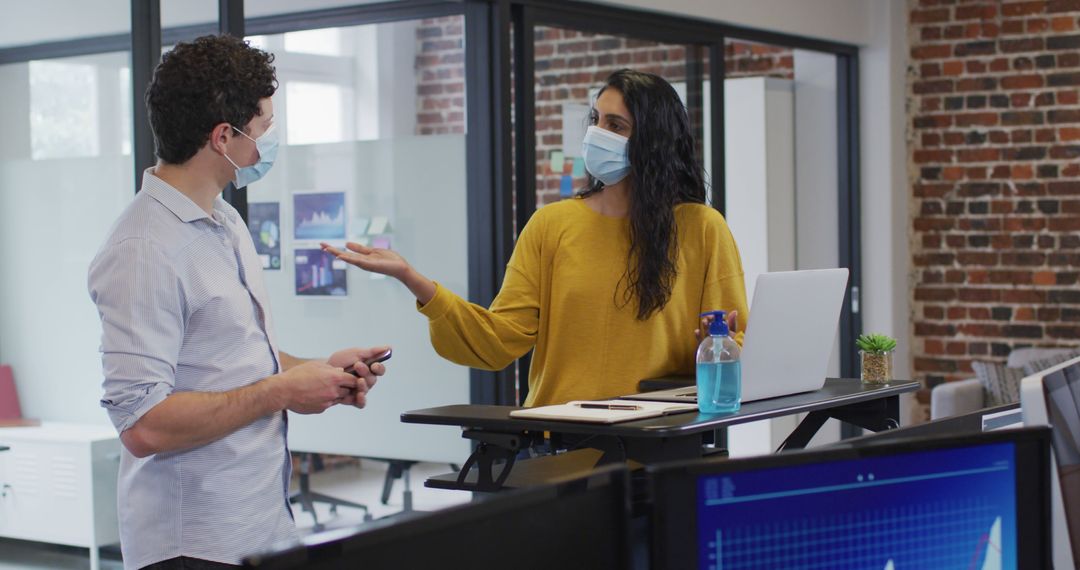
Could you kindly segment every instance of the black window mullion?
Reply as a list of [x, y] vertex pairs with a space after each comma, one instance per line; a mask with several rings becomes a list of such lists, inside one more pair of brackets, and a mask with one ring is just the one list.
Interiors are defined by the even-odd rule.
[[839, 186], [838, 191], [839, 205], [839, 266], [849, 268], [850, 276], [841, 315], [840, 332], [841, 354], [841, 377], [855, 377], [859, 369], [858, 354], [854, 347], [855, 339], [862, 333], [861, 304], [861, 290], [860, 199], [858, 73], [858, 60], [856, 55], [837, 56], [837, 114]]
[[[227, 34], [239, 38], [245, 38], [244, 0], [218, 0], [218, 33]], [[248, 218], [248, 204], [246, 187], [242, 188], [236, 188], [233, 182], [229, 182], [223, 191], [222, 198], [234, 207], [246, 224]]]
[[725, 38], [721, 37], [709, 44], [709, 75], [711, 79], [710, 99], [711, 117], [711, 124], [705, 127], [711, 129], [711, 170], [708, 174], [711, 187], [711, 194], [710, 198], [713, 206], [722, 214], [726, 214], [726, 154], [725, 121], [724, 102], [726, 65], [724, 48]]
[[[510, 8], [508, 2], [472, 0], [466, 3], [465, 36], [466, 113], [467, 121], [466, 145], [469, 272], [470, 301], [486, 306], [491, 303], [500, 286], [505, 265], [513, 248], [510, 129], [509, 57], [510, 41]], [[470, 401], [475, 404], [514, 404], [513, 367], [497, 372], [471, 369]]]
[[160, 0], [131, 0], [131, 7], [131, 82], [133, 93], [133, 145], [134, 179], [135, 193], [140, 189], [143, 171], [156, 163], [154, 138], [148, 119], [148, 111], [143, 103], [145, 90], [151, 81], [154, 69], [159, 61], [161, 52]]

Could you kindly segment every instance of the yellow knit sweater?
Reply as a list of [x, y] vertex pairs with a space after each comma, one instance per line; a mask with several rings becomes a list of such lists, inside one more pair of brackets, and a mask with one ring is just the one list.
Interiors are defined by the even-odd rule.
[[468, 302], [438, 284], [435, 296], [418, 310], [429, 318], [432, 343], [438, 354], [457, 364], [489, 370], [501, 370], [533, 348], [526, 406], [545, 405], [579, 399], [594, 399], [635, 393], [638, 380], [666, 375], [693, 374], [699, 313], [710, 310], [738, 310], [738, 343], [748, 316], [743, 272], [737, 247], [722, 214], [703, 204], [680, 204], [675, 210], [678, 240], [677, 274], [668, 304], [645, 321], [636, 320], [637, 297], [624, 304], [625, 276], [629, 246], [629, 220], [600, 215], [578, 197], [543, 207], [535, 213], [520, 234], [506, 272], [502, 288], [489, 309]]

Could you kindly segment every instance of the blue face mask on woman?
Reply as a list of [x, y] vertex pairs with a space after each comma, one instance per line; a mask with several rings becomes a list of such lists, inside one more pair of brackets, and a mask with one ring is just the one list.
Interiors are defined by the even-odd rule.
[[606, 185], [616, 184], [628, 175], [630, 168], [627, 150], [629, 139], [596, 126], [589, 126], [583, 139], [582, 151], [585, 167], [589, 174]]
[[254, 165], [239, 167], [227, 154], [223, 155], [235, 167], [235, 176], [234, 183], [237, 188], [243, 188], [260, 179], [269, 171], [273, 164], [277, 153], [279, 139], [274, 124], [257, 139], [253, 139], [241, 130], [234, 126], [232, 127], [236, 132], [254, 142], [259, 153], [259, 159]]

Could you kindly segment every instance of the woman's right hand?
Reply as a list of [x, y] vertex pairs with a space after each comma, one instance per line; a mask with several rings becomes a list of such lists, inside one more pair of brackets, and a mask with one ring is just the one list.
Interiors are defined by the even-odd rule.
[[410, 268], [409, 263], [400, 255], [392, 250], [368, 247], [354, 242], [348, 242], [346, 246], [347, 250], [342, 250], [325, 243], [321, 243], [322, 250], [332, 254], [339, 259], [370, 272], [383, 274], [403, 281]]
[[386, 275], [398, 279], [413, 293], [420, 305], [426, 305], [434, 296], [436, 292], [436, 286], [434, 282], [414, 270], [408, 262], [400, 255], [392, 250], [368, 247], [354, 242], [347, 242], [346, 247], [347, 251], [340, 250], [325, 243], [321, 243], [322, 250], [332, 254], [337, 258], [367, 271]]

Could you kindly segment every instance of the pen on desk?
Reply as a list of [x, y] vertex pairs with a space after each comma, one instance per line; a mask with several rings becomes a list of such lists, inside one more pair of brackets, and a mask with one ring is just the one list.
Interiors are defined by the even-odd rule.
[[624, 410], [640, 410], [641, 406], [630, 404], [609, 404], [596, 402], [592, 403], [588, 402], [582, 402], [577, 405], [582, 408], [595, 409]]

